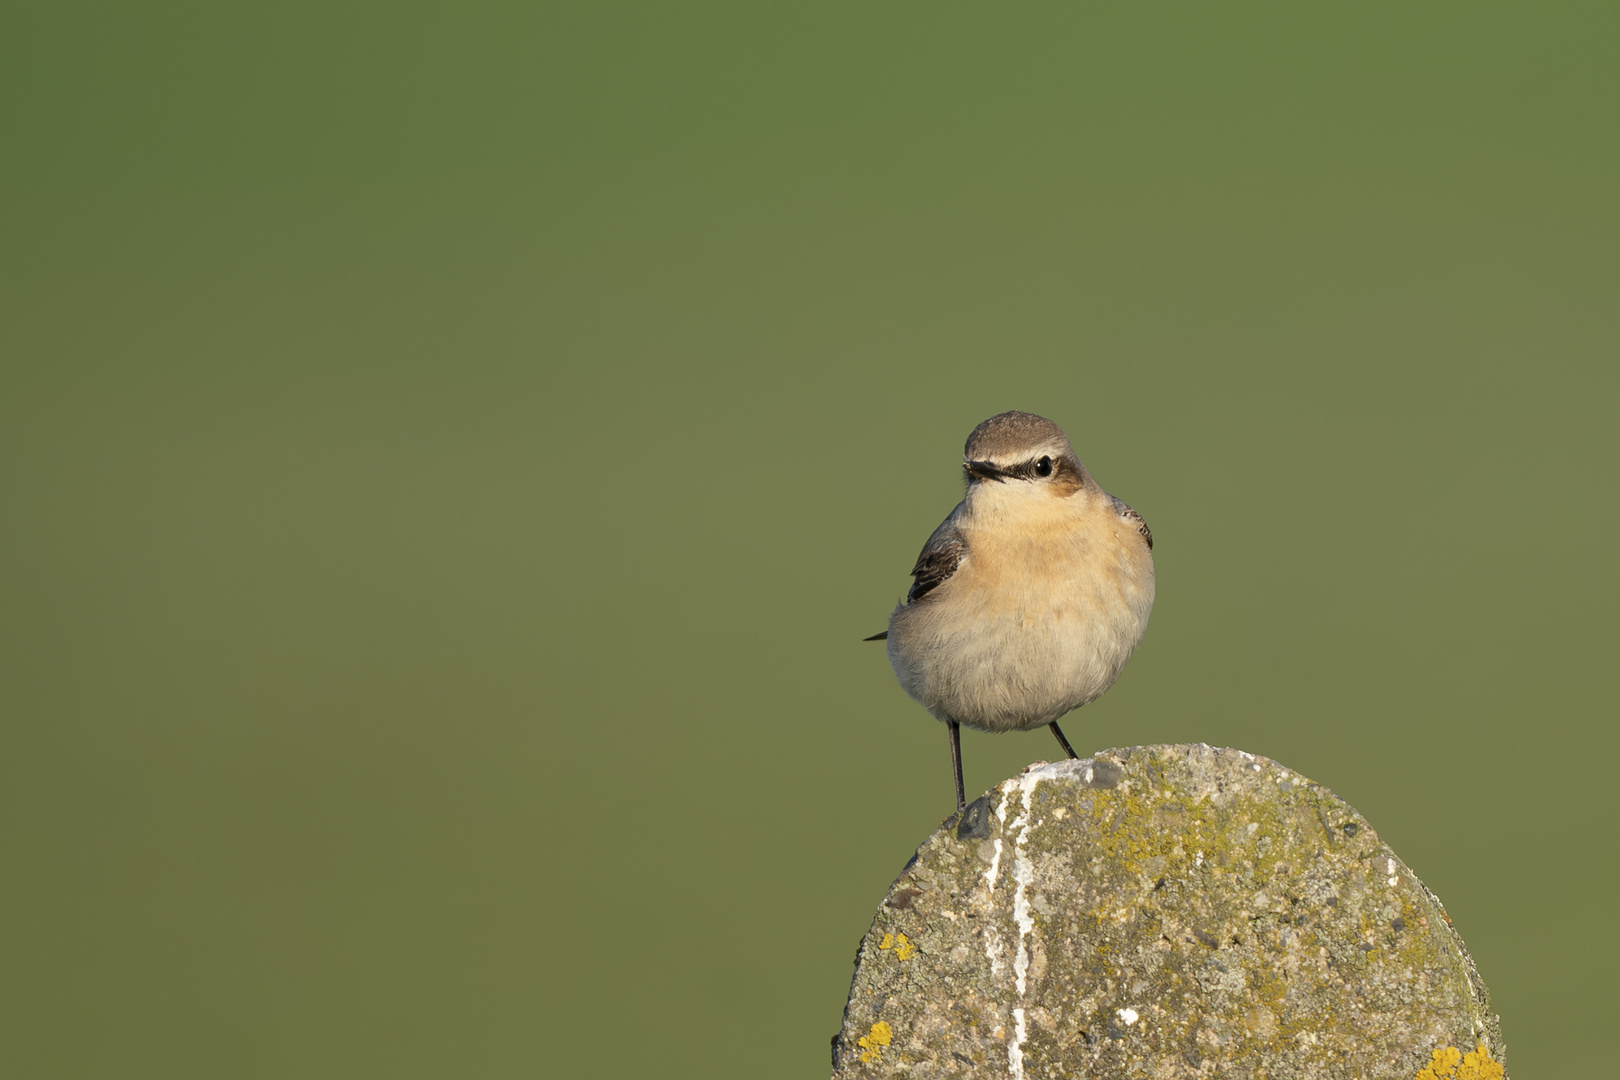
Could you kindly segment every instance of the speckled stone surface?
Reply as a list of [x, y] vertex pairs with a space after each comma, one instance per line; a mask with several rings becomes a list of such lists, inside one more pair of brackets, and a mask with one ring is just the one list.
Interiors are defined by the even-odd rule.
[[833, 1043], [835, 1077], [910, 1077], [1397, 1078], [1411, 1080], [1447, 1045], [1505, 1060], [1500, 1030], [1483, 983], [1443, 908], [1360, 815], [1326, 789], [1265, 758], [1200, 744], [1110, 750], [1089, 759], [1033, 766], [954, 815], [927, 841], [891, 888], [861, 946], [842, 1028]]

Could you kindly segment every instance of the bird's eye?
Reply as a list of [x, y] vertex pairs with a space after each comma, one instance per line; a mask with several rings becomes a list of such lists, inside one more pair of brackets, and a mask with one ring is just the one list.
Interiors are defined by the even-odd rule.
[[1037, 476], [1043, 477], [1047, 477], [1051, 475], [1053, 471], [1053, 464], [1050, 458], [1044, 456], [1035, 463], [1034, 470]]

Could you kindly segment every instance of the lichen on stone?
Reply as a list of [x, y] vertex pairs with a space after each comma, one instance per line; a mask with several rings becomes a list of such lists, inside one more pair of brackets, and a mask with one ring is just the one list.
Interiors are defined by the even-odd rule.
[[[842, 1030], [834, 1043], [835, 1076], [977, 1077], [981, 1076], [1366, 1077], [1478, 1080], [1503, 1076], [1500, 1029], [1479, 976], [1441, 906], [1357, 813], [1325, 789], [1262, 757], [1199, 745], [1133, 748], [1026, 770], [946, 821], [921, 847], [885, 899], [861, 947]], [[1457, 1058], [1452, 1074], [1434, 1071], [1433, 1047], [1479, 1046]]]
[[910, 941], [906, 934], [902, 933], [897, 935], [886, 933], [879, 945], [879, 950], [888, 950], [893, 949], [895, 957], [902, 962], [909, 959], [916, 953], [916, 948]]
[[864, 1063], [879, 1061], [884, 1048], [890, 1045], [892, 1038], [892, 1030], [886, 1022], [878, 1021], [873, 1023], [867, 1035], [861, 1037], [857, 1042], [862, 1051], [860, 1061]]
[[1503, 1080], [1504, 1074], [1503, 1066], [1492, 1058], [1488, 1049], [1481, 1043], [1476, 1049], [1465, 1054], [1455, 1047], [1448, 1046], [1432, 1051], [1430, 1063], [1417, 1073], [1414, 1080]]

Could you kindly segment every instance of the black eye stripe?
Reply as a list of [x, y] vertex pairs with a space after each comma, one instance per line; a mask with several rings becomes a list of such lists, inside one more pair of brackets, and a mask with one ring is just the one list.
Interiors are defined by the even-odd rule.
[[[1060, 462], [1046, 455], [1041, 457], [1007, 467], [1002, 470], [1006, 475], [1022, 479], [1048, 478], [1061, 470]], [[1043, 461], [1045, 466], [1043, 472], [1042, 467]]]

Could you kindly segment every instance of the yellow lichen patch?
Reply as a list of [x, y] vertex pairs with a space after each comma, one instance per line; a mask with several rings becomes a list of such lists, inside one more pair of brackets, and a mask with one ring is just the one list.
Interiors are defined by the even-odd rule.
[[1456, 1069], [1462, 1058], [1461, 1052], [1454, 1047], [1446, 1047], [1432, 1052], [1431, 1062], [1416, 1075], [1415, 1080], [1454, 1080]]
[[1416, 1074], [1415, 1080], [1503, 1080], [1504, 1074], [1503, 1066], [1494, 1060], [1485, 1046], [1481, 1043], [1476, 1050], [1465, 1054], [1454, 1047], [1446, 1047], [1432, 1051], [1431, 1062]]
[[890, 1045], [893, 1033], [889, 1025], [883, 1021], [877, 1021], [872, 1025], [868, 1034], [859, 1038], [856, 1043], [863, 1051], [860, 1055], [860, 1061], [868, 1063], [881, 1060], [882, 1049]]
[[1475, 1051], [1464, 1055], [1457, 1074], [1457, 1080], [1503, 1080], [1505, 1071], [1502, 1065], [1493, 1059], [1484, 1045], [1480, 1044]]
[[916, 954], [916, 947], [903, 932], [897, 935], [886, 933], [879, 944], [880, 950], [893, 950], [897, 959], [904, 961]]

